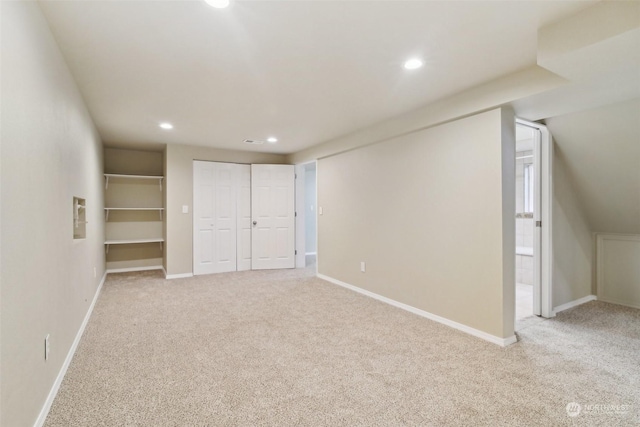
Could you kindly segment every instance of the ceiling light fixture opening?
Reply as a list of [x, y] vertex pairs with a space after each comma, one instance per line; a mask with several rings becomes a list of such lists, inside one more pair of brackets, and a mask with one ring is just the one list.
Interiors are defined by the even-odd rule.
[[228, 7], [230, 4], [230, 0], [203, 0], [210, 6], [220, 9]]
[[423, 66], [423, 62], [421, 59], [415, 58], [411, 58], [404, 63], [404, 68], [410, 70], [418, 69], [419, 68]]
[[274, 137], [269, 137], [268, 139], [267, 137], [267, 142], [272, 143], [277, 143], [278, 141], [278, 139]]
[[159, 127], [166, 130], [170, 130], [174, 128], [174, 127], [171, 123], [165, 122], [159, 124]]

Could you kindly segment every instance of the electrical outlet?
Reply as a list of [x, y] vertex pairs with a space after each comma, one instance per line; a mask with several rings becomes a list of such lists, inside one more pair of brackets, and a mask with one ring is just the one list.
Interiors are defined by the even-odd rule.
[[182, 213], [185, 214], [189, 213], [189, 206], [187, 205], [183, 205], [182, 208]]
[[50, 336], [48, 333], [45, 338], [45, 352], [44, 357], [45, 355], [45, 361], [48, 360], [50, 351], [50, 341], [49, 343]]
[[323, 215], [323, 209], [320, 205], [320, 207], [318, 207], [318, 213], [319, 215]]
[[363, 274], [366, 270], [366, 266], [364, 261], [362, 261], [360, 265], [361, 272], [363, 272]]
[[93, 270], [94, 278], [97, 278], [97, 268], [94, 266]]

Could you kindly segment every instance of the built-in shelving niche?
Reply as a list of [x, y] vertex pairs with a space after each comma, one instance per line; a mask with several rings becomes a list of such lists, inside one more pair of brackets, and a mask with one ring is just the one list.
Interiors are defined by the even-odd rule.
[[152, 268], [161, 268], [164, 248], [164, 200], [163, 153], [120, 149], [106, 148], [105, 153], [105, 246], [107, 269], [112, 271], [140, 270]]

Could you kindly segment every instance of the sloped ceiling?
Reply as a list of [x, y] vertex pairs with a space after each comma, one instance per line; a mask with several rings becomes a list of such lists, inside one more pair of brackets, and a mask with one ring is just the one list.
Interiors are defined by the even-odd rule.
[[545, 121], [554, 138], [558, 155], [563, 157], [576, 190], [584, 208], [591, 230], [597, 232], [625, 233], [640, 234], [640, 98], [629, 101], [576, 113], [551, 118]]
[[[104, 143], [122, 145], [158, 143], [203, 145], [213, 147], [292, 153], [409, 111], [483, 83], [536, 65], [537, 29], [593, 5], [593, 1], [276, 1], [234, 1], [229, 9], [211, 9], [202, 1], [40, 1], [41, 7], [84, 96]], [[409, 72], [402, 68], [403, 61], [414, 55], [425, 59], [425, 68]], [[280, 139], [277, 144], [254, 146], [241, 143], [245, 139], [265, 139], [272, 134]], [[160, 121], [171, 121], [176, 127], [169, 132], [157, 128]]]

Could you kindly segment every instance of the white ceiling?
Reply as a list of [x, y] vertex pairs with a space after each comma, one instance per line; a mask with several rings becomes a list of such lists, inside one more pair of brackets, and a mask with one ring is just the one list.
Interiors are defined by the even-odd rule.
[[[202, 1], [41, 1], [42, 8], [84, 96], [103, 140], [109, 145], [132, 146], [172, 143], [272, 152], [291, 153], [416, 108], [487, 81], [536, 64], [537, 28], [590, 6], [593, 2], [535, 1], [236, 1], [230, 9], [212, 9]], [[410, 72], [401, 68], [404, 60], [414, 55], [426, 60], [426, 67]], [[272, 135], [279, 137], [279, 143], [254, 146], [241, 143], [245, 139], [264, 139]], [[176, 128], [166, 132], [157, 127], [162, 120], [172, 122]]]

